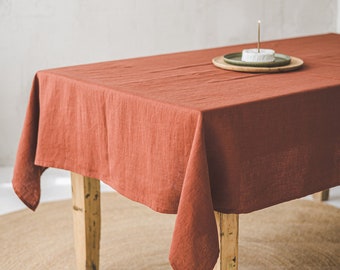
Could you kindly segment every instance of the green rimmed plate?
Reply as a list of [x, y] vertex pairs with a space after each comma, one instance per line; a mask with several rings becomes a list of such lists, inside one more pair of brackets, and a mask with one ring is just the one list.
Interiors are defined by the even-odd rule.
[[288, 65], [272, 67], [259, 67], [243, 66], [235, 65], [227, 63], [224, 59], [224, 56], [218, 56], [212, 59], [212, 63], [217, 67], [225, 70], [242, 72], [251, 73], [271, 73], [286, 72], [296, 70], [300, 68], [304, 65], [304, 61], [301, 59], [296, 57], [290, 56], [291, 57], [291, 61]]
[[275, 56], [275, 60], [272, 62], [246, 62], [241, 60], [242, 58], [242, 52], [236, 52], [238, 53], [233, 53], [224, 55], [224, 58], [223, 56], [225, 62], [230, 64], [239, 66], [256, 67], [275, 67], [289, 65], [291, 61], [291, 57], [287, 55], [283, 54], [276, 53]]

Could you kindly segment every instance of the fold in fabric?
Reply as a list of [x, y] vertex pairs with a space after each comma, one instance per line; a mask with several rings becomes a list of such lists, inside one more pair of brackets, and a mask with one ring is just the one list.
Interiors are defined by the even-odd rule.
[[39, 204], [40, 196], [40, 176], [46, 168], [34, 165], [37, 142], [37, 138], [39, 125], [39, 82], [37, 76], [35, 76], [33, 82], [32, 88], [26, 113], [23, 129], [18, 148], [14, 170], [12, 183], [14, 190], [18, 196], [30, 209], [35, 210]]
[[[219, 251], [217, 228], [215, 220], [213, 204], [212, 205], [211, 194], [205, 147], [205, 142], [201, 114], [198, 118], [197, 126], [191, 150], [181, 196], [178, 209], [178, 215], [176, 220], [170, 253], [170, 260], [171, 264], [175, 270], [188, 269], [211, 269], [215, 266]], [[194, 227], [197, 227], [195, 234], [190, 233]], [[196, 222], [200, 222], [199, 226], [197, 226]], [[177, 259], [183, 257], [182, 261]], [[200, 259], [204, 256], [204, 260]], [[193, 249], [192, 247], [198, 247]]]

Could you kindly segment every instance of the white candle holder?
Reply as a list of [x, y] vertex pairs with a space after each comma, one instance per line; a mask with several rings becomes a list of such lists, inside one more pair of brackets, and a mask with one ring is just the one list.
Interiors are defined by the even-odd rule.
[[275, 51], [271, 49], [260, 49], [254, 48], [252, 49], [244, 49], [242, 52], [242, 61], [246, 62], [259, 63], [274, 62], [275, 60]]

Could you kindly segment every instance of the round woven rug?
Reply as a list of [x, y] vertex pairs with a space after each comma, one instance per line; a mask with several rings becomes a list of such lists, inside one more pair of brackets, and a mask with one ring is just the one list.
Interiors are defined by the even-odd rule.
[[[240, 216], [239, 265], [239, 270], [274, 269], [340, 269], [340, 209], [319, 203], [305, 200], [297, 200]], [[100, 264], [100, 270], [162, 270], [171, 269], [168, 260], [168, 255], [175, 218], [175, 216], [157, 213], [144, 206], [131, 201], [115, 193], [102, 193], [102, 230]], [[40, 204], [36, 212], [25, 210], [0, 216], [0, 242], [1, 248], [0, 269], [13, 270], [68, 270], [76, 270], [74, 257], [73, 238], [72, 207], [71, 200]]]

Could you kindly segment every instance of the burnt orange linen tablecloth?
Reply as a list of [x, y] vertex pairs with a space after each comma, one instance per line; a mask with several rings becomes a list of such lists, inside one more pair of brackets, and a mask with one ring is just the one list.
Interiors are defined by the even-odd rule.
[[211, 64], [211, 58], [255, 46], [254, 44], [196, 51], [53, 69], [38, 72], [35, 77], [19, 146], [13, 180], [14, 189], [20, 198], [33, 210], [37, 207], [40, 195], [40, 175], [46, 167], [53, 167], [65, 169], [102, 180], [127, 197], [144, 204], [159, 212], [178, 213], [170, 253], [170, 261], [173, 268], [179, 270], [212, 269], [218, 256], [218, 239], [213, 210], [229, 213], [246, 213], [338, 185], [340, 181], [340, 36], [335, 34], [322, 35], [267, 42], [263, 46], [304, 60], [306, 65], [300, 70], [288, 73], [268, 74], [254, 74], [233, 72], [219, 69]]

